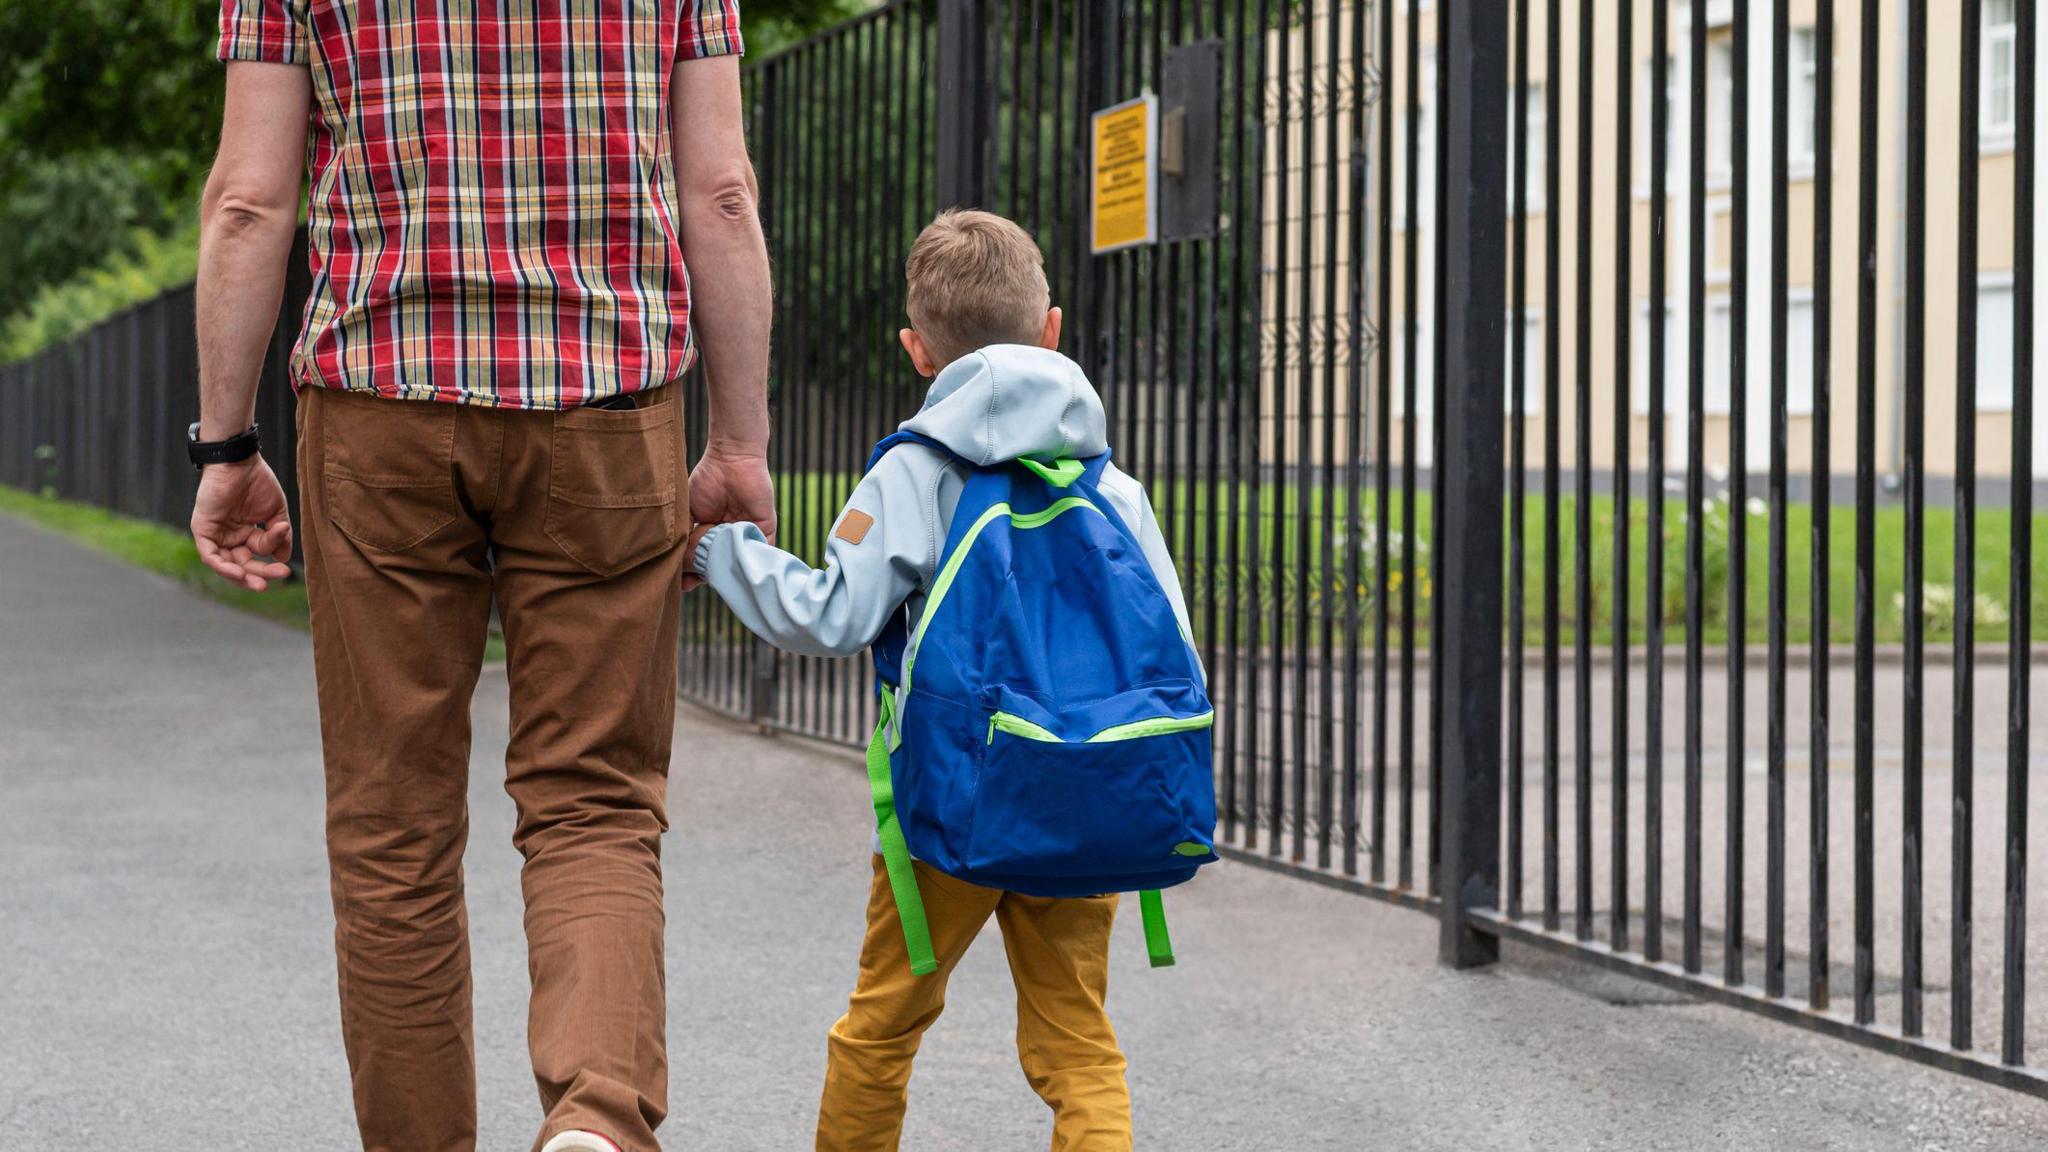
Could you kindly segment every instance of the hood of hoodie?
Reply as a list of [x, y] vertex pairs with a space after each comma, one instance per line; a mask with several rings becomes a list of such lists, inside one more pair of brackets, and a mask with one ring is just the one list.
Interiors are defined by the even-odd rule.
[[1021, 457], [1049, 460], [1063, 457], [1088, 458], [1107, 450], [1106, 425], [1102, 401], [1078, 364], [1056, 351], [1022, 345], [992, 345], [954, 361], [937, 375], [919, 412], [899, 426], [939, 441], [956, 454], [981, 467]]

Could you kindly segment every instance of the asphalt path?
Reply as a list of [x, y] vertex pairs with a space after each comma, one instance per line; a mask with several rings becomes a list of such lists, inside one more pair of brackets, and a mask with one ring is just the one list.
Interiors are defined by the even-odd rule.
[[[226, 1150], [355, 1148], [338, 1028], [320, 811], [322, 790], [308, 640], [0, 516], [0, 1149]], [[2038, 1148], [2048, 1139], [2048, 1103], [1559, 960], [1519, 951], [1491, 971], [1458, 974], [1435, 965], [1435, 926], [1422, 915], [1241, 864], [1223, 863], [1168, 899], [1181, 966], [1148, 971], [1134, 915], [1119, 921], [1111, 1006], [1130, 1057], [1139, 1149]], [[679, 714], [667, 845], [672, 1116], [662, 1133], [668, 1149], [807, 1148], [828, 1028], [852, 980], [867, 873], [867, 807], [858, 764], [845, 752], [752, 732], [686, 707]], [[474, 950], [482, 1150], [524, 1149], [540, 1119], [524, 1053], [525, 975], [510, 802], [501, 789], [506, 700], [503, 672], [487, 672], [477, 694], [467, 869]], [[971, 951], [918, 1061], [906, 1149], [1029, 1149], [1047, 1145], [1049, 1119], [1015, 1067], [1013, 1001], [996, 939]]]

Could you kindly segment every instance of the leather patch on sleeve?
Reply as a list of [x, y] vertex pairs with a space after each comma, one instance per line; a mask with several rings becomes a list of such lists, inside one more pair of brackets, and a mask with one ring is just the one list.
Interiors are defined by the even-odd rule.
[[834, 533], [835, 538], [857, 545], [863, 542], [876, 521], [872, 516], [857, 509], [848, 509], [842, 517]]

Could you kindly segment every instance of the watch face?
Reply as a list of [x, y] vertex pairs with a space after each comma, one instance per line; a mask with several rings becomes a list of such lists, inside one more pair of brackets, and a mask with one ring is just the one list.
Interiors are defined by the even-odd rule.
[[200, 422], [194, 421], [188, 426], [188, 442], [197, 442], [199, 438]]

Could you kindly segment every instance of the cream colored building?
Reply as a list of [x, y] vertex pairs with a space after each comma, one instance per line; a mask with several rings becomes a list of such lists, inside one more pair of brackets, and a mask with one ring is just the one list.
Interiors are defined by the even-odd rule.
[[[1599, 0], [1591, 67], [1578, 60], [1580, 0], [1562, 0], [1560, 123], [1547, 122], [1544, 0], [1531, 0], [1529, 209], [1521, 233], [1528, 257], [1524, 305], [1529, 465], [1540, 469], [1545, 419], [1560, 418], [1561, 464], [1568, 471], [1575, 461], [1579, 198], [1592, 197], [1591, 412], [1595, 471], [1615, 467], [1617, 222], [1631, 220], [1630, 468], [1640, 471], [1647, 463], [1652, 0], [1633, 0], [1631, 174], [1617, 180], [1619, 22], [1611, 0]], [[1909, 49], [1928, 53], [1926, 459], [1929, 477], [1953, 475], [1957, 433], [1958, 174], [1966, 160], [1960, 121], [1961, 4], [1932, 2], [1925, 45], [1907, 45], [1904, 0], [1875, 0], [1883, 5], [1878, 185], [1877, 456], [1880, 474], [1903, 466], [1905, 287], [1905, 59]], [[1745, 187], [1734, 187], [1734, 4], [1709, 0], [1708, 70], [1705, 460], [1710, 471], [1725, 474], [1730, 458], [1732, 281], [1738, 259], [1748, 273], [1745, 447], [1752, 476], [1769, 466], [1772, 3], [1751, 2]], [[1857, 227], [1862, 11], [1858, 0], [1837, 0], [1834, 38], [1832, 324], [1824, 340], [1814, 332], [1814, 218], [1815, 0], [1791, 0], [1789, 53], [1788, 324], [1789, 464], [1796, 476], [1811, 467], [1814, 366], [1819, 355], [1831, 357], [1831, 473], [1845, 478], [1854, 468]], [[1979, 476], [2006, 476], [2013, 428], [2013, 270], [2017, 33], [2014, 0], [1983, 0], [1981, 143], [1973, 152], [1980, 179], [1977, 451]], [[1401, 268], [1411, 242], [1417, 246], [1419, 463], [1428, 460], [1435, 144], [1435, 4], [1421, 4], [1419, 106], [1406, 108], [1406, 0], [1397, 0], [1394, 75], [1380, 96], [1396, 101], [1393, 324], [1384, 345], [1394, 358], [1398, 457], [1404, 360]], [[1690, 6], [1671, 4], [1667, 419], [1667, 468], [1679, 472], [1686, 459], [1690, 80]], [[1299, 28], [1290, 47], [1289, 261], [1300, 261], [1302, 224], [1316, 237], [1307, 252], [1320, 268], [1325, 161], [1348, 162], [1345, 145], [1326, 156], [1321, 118], [1333, 105], [1348, 140], [1348, 85], [1331, 95], [1324, 77], [1302, 78]], [[1268, 352], [1299, 362], [1299, 338], [1274, 332], [1277, 166], [1268, 158], [1266, 220]], [[1349, 219], [1340, 222], [1338, 293], [1311, 292], [1312, 333], [1333, 313], [1342, 327]], [[1580, 83], [1593, 86], [1593, 178], [1583, 194], [1578, 176]], [[2037, 354], [2034, 456], [2037, 476], [2048, 477], [2048, 375]], [[1543, 410], [1543, 340], [1546, 321], [1559, 325], [1559, 412]], [[1544, 232], [1554, 209], [1560, 231], [1560, 284], [1554, 308], [1544, 299]], [[1404, 209], [1405, 130], [1417, 131], [1419, 211], [1411, 222]], [[1560, 141], [1559, 204], [1546, 204], [1542, 149], [1553, 131]], [[1359, 12], [1378, 28], [1375, 0], [1337, 8], [1341, 49]], [[1734, 251], [1732, 215], [1738, 191], [1748, 192], [1748, 244]], [[1328, 63], [1326, 14], [1313, 23], [1319, 70]], [[1306, 95], [1315, 147], [1304, 168], [1301, 110]], [[1278, 68], [1268, 93], [1268, 123], [1277, 123]], [[2048, 309], [2036, 298], [2035, 332], [2048, 331]], [[1297, 283], [1288, 284], [1290, 315], [1303, 308]], [[1340, 397], [1337, 458], [1346, 452]], [[1324, 353], [1313, 338], [1307, 354], [1316, 365]], [[1269, 61], [1277, 64], [1278, 36], [1269, 37]], [[2037, 187], [2048, 174], [2037, 150]], [[1289, 396], [1290, 422], [1302, 406]]]

